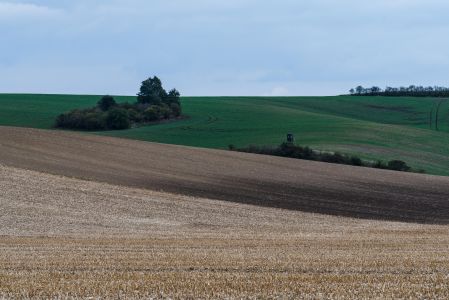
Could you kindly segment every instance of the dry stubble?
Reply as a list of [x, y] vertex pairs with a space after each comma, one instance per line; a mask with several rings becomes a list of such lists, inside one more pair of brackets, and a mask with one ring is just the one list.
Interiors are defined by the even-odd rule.
[[188, 197], [72, 179], [6, 167], [0, 167], [0, 294], [7, 298], [92, 297], [115, 298], [169, 297], [174, 298], [379, 298], [449, 298], [449, 227], [351, 219]]

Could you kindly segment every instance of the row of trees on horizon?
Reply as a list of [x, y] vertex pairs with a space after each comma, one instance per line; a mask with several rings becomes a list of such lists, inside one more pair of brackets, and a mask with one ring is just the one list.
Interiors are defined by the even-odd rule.
[[434, 86], [435, 87], [429, 86], [428, 87], [411, 85], [408, 87], [386, 87], [385, 89], [375, 86], [369, 88], [365, 88], [362, 86], [358, 86], [355, 88], [353, 88], [349, 91], [350, 95], [359, 96], [398, 96], [421, 97], [449, 97], [449, 88], [446, 87]]

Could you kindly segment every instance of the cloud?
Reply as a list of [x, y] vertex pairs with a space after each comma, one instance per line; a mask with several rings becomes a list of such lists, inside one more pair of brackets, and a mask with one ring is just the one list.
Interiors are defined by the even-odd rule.
[[44, 6], [34, 4], [26, 3], [0, 2], [0, 22], [9, 21], [13, 21], [15, 22], [23, 20], [34, 20], [38, 18], [43, 19], [51, 18], [59, 15], [61, 11]]

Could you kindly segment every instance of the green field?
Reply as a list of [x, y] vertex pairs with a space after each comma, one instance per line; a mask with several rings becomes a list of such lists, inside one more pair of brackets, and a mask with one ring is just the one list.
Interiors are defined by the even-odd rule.
[[[443, 175], [449, 175], [449, 101], [442, 102], [438, 115], [440, 132], [435, 130], [436, 108], [441, 99], [425, 98], [357, 97], [340, 96], [336, 97], [182, 97], [183, 112], [189, 117], [184, 120], [122, 131], [102, 132], [98, 134], [166, 143], [225, 149], [230, 143], [239, 146], [246, 146], [250, 144], [265, 145], [276, 145], [282, 142], [288, 132], [294, 133], [298, 144], [310, 146], [317, 149], [355, 154], [367, 159], [380, 159], [384, 160], [399, 159], [403, 160], [413, 167], [424, 169], [428, 173]], [[62, 95], [30, 95], [0, 94], [0, 125], [21, 126], [51, 129], [55, 117], [60, 113], [71, 109], [93, 106], [100, 97], [96, 96]], [[135, 97], [116, 97], [120, 101], [135, 101]]]

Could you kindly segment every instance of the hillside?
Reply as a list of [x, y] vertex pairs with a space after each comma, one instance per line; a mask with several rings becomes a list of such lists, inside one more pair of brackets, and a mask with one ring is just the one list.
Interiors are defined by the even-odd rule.
[[0, 127], [0, 164], [67, 176], [187, 195], [217, 199], [242, 203], [345, 216], [413, 222], [436, 223], [449, 224], [449, 204], [446, 199], [449, 192], [449, 178], [338, 165], [209, 149], [194, 148], [64, 132], [8, 127]]
[[[370, 160], [382, 159], [386, 161], [400, 158], [416, 169], [424, 169], [428, 174], [449, 175], [449, 102], [445, 102], [440, 108], [439, 121], [440, 132], [435, 130], [435, 108], [441, 99], [424, 98], [360, 97], [343, 97], [186, 97], [182, 99], [184, 111], [189, 118], [181, 121], [138, 128], [124, 131], [104, 132], [100, 134], [157, 142], [202, 147], [224, 149], [230, 144], [242, 147], [250, 144], [265, 145], [276, 145], [283, 141], [287, 132], [295, 133], [298, 144], [311, 146], [317, 149], [355, 154]], [[1, 94], [0, 99], [0, 125], [50, 129], [53, 123], [55, 116], [62, 112], [75, 108], [93, 106], [100, 96], [54, 95], [15, 95]], [[119, 101], [134, 101], [134, 97], [118, 97]]]
[[182, 146], [168, 145], [66, 132], [0, 126], [0, 285], [0, 298], [50, 299], [89, 298], [195, 298], [260, 299], [313, 297], [354, 299], [365, 298], [448, 298], [447, 278], [449, 267], [449, 206], [447, 199], [449, 178], [417, 174], [402, 173]]

